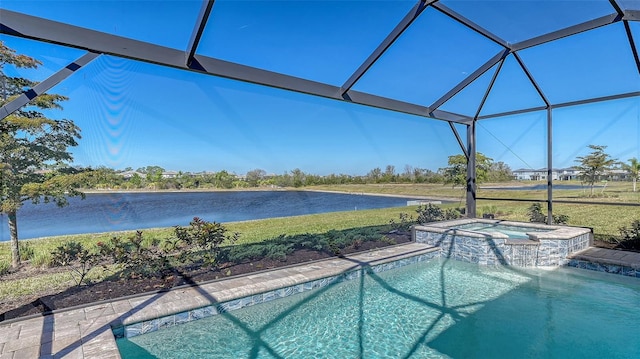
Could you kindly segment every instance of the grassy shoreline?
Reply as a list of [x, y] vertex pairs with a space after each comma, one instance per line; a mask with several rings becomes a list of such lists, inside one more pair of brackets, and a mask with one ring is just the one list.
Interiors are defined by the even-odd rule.
[[[348, 211], [275, 218], [223, 223], [230, 232], [241, 232], [240, 240], [235, 244], [244, 244], [260, 242], [283, 235], [310, 234], [324, 233], [330, 230], [339, 230], [370, 226], [387, 225], [391, 219], [398, 220], [400, 213], [415, 213], [416, 206], [406, 206], [381, 209]], [[75, 285], [69, 270], [58, 267], [51, 269], [41, 269], [33, 261], [24, 263], [21, 270], [25, 270], [30, 274], [16, 278], [9, 278], [5, 277], [0, 280], [0, 302], [8, 304], [14, 302], [31, 301], [40, 296], [62, 291]], [[85, 247], [94, 248], [97, 242], [108, 242], [113, 236], [128, 237], [133, 235], [136, 231], [118, 231], [95, 234], [83, 234], [49, 237], [26, 240], [21, 240], [21, 244], [28, 243], [37, 259], [38, 253], [49, 254], [57, 247], [68, 241], [74, 241], [82, 243]], [[173, 227], [142, 230], [146, 240], [170, 238], [174, 236]], [[110, 273], [100, 268], [94, 268], [90, 273], [89, 277], [90, 281], [98, 282], [105, 279]], [[10, 249], [9, 242], [2, 242], [0, 246], [0, 261], [10, 262]]]
[[[242, 221], [223, 223], [230, 232], [237, 232], [241, 234], [238, 244], [258, 242], [281, 235], [291, 235], [307, 233], [322, 233], [332, 229], [339, 230], [367, 226], [388, 224], [390, 220], [399, 218], [399, 213], [415, 213], [416, 206], [405, 206], [380, 209], [334, 212], [327, 213]], [[94, 244], [100, 241], [104, 242], [115, 236], [127, 237], [135, 234], [136, 230], [54, 236], [20, 240], [20, 242], [33, 246], [34, 251], [52, 251], [58, 246], [67, 241], [75, 241], [85, 244]], [[173, 227], [160, 228], [140, 229], [148, 239], [173, 237]], [[0, 242], [0, 260], [10, 261], [10, 242]]]
[[[388, 224], [390, 220], [397, 220], [400, 213], [415, 215], [415, 206], [405, 206], [385, 209], [350, 211], [223, 223], [232, 231], [242, 233], [240, 243], [249, 243], [284, 234], [317, 233], [334, 229], [342, 229], [373, 225]], [[200, 192], [259, 191], [306, 191], [399, 197], [451, 201], [452, 203], [440, 205], [444, 208], [464, 206], [463, 197], [463, 189], [437, 184], [379, 184], [351, 185], [328, 185], [298, 188], [262, 188], [179, 190], [106, 190], [84, 191], [91, 194], [124, 193]], [[640, 218], [640, 207], [602, 206], [583, 204], [554, 204], [554, 213], [570, 215], [569, 224], [593, 228], [596, 234], [602, 236], [613, 236], [619, 233], [619, 227], [627, 225], [633, 220]], [[500, 219], [520, 221], [528, 221], [527, 210], [531, 203], [510, 201], [506, 198], [516, 197], [521, 199], [540, 200], [545, 199], [546, 191], [520, 191], [480, 188], [478, 192], [480, 197], [505, 198], [505, 201], [478, 201], [477, 209], [479, 217], [484, 213], [497, 213]], [[21, 240], [21, 242], [36, 246], [38, 251], [52, 250], [63, 242], [71, 240], [89, 244], [107, 240], [114, 236], [131, 236], [136, 230], [56, 236]], [[607, 202], [640, 202], [640, 192], [630, 192], [631, 183], [625, 182], [609, 184], [607, 191], [612, 196], [595, 199]], [[584, 189], [555, 191], [554, 198], [581, 201]], [[172, 236], [173, 227], [142, 229], [146, 236], [158, 238]], [[0, 261], [10, 261], [9, 242], [0, 242]], [[521, 182], [500, 183], [501, 187], [528, 186], [539, 183]], [[579, 182], [563, 182], [563, 184], [579, 184]]]
[[[256, 243], [283, 235], [312, 234], [324, 233], [328, 231], [389, 224], [390, 220], [399, 221], [400, 214], [407, 214], [416, 218], [416, 206], [404, 206], [391, 208], [337, 212], [223, 223], [230, 232], [240, 232], [239, 244]], [[105, 242], [115, 236], [126, 238], [134, 234], [135, 230], [100, 233], [58, 236], [21, 240], [21, 244], [29, 246], [34, 254], [30, 264], [22, 268], [33, 271], [30, 275], [17, 279], [1, 278], [0, 283], [0, 302], [19, 301], [52, 292], [63, 290], [75, 285], [67, 271], [38, 270], [37, 258], [47, 257], [57, 247], [68, 241], [75, 241], [92, 248], [98, 242]], [[570, 215], [569, 225], [591, 227], [600, 238], [616, 235], [620, 226], [628, 226], [632, 220], [640, 218], [640, 207], [600, 206], [584, 204], [554, 204], [554, 213]], [[444, 208], [459, 207], [465, 205], [460, 200], [463, 191], [459, 188], [444, 187], [440, 185], [385, 185], [318, 186], [296, 189], [259, 189], [257, 190], [308, 191], [316, 191], [417, 198], [439, 198], [456, 199], [454, 203], [440, 205]], [[498, 219], [521, 221], [528, 221], [527, 209], [532, 203], [508, 201], [506, 198], [517, 196], [524, 199], [540, 199], [545, 191], [508, 191], [479, 189], [483, 196], [506, 199], [502, 201], [478, 201], [478, 216], [488, 212], [496, 213]], [[636, 202], [639, 194], [631, 192], [622, 186], [611, 186], [610, 192], [616, 195], [603, 200], [607, 201]], [[145, 229], [142, 230], [146, 239], [165, 239], [174, 237], [173, 227]], [[0, 262], [10, 263], [10, 242], [0, 242]], [[558, 191], [556, 198], [573, 198], [580, 200], [580, 190]], [[102, 270], [94, 270], [91, 274], [91, 280], [99, 281], [109, 274]], [[97, 193], [111, 193], [105, 190]]]

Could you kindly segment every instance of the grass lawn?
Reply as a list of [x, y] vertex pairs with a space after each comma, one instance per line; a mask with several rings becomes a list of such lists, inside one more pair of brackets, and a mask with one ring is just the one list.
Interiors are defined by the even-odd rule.
[[[228, 223], [223, 224], [229, 231], [241, 233], [237, 244], [254, 243], [263, 241], [283, 235], [309, 234], [323, 233], [333, 229], [338, 230], [370, 226], [389, 224], [391, 219], [398, 220], [400, 213], [415, 213], [416, 206], [329, 213]], [[0, 302], [8, 302], [25, 296], [62, 291], [75, 285], [69, 271], [63, 268], [54, 268], [55, 270], [36, 271], [34, 267], [40, 267], [43, 263], [37, 264], [31, 258], [32, 275], [0, 280]], [[124, 231], [98, 234], [87, 234], [51, 237], [21, 241], [21, 245], [25, 245], [31, 249], [36, 257], [41, 253], [51, 258], [51, 252], [58, 246], [68, 241], [79, 242], [89, 248], [94, 248], [97, 242], [106, 242], [114, 236], [126, 237], [133, 236], [136, 231]], [[145, 240], [160, 239], [168, 238], [173, 236], [173, 228], [143, 229]], [[95, 282], [107, 277], [112, 273], [97, 267], [90, 272], [90, 279]], [[2, 242], [0, 246], [0, 260], [10, 264], [10, 247], [8, 242]]]
[[[620, 205], [615, 204], [640, 204], [640, 191], [632, 192], [632, 182], [610, 182], [605, 185], [600, 183], [594, 189], [595, 197], [589, 197], [590, 188], [577, 181], [565, 181], [555, 184], [580, 186], [580, 189], [555, 189], [553, 195], [554, 200], [579, 202], [575, 204], [554, 203], [554, 214], [564, 214], [569, 216], [569, 225], [581, 226], [593, 228], [596, 235], [600, 238], [619, 235], [619, 228], [623, 226], [629, 226], [633, 220], [640, 220], [640, 207]], [[522, 186], [543, 185], [547, 182], [528, 182], [514, 181], [505, 183], [489, 184], [481, 184], [476, 195], [481, 198], [504, 199], [506, 200], [478, 200], [477, 207], [478, 217], [485, 213], [497, 213], [499, 219], [522, 221], [528, 221], [527, 209], [533, 202], [526, 202], [510, 201], [505, 199], [546, 200], [547, 196], [547, 190], [512, 190], [507, 187]], [[416, 196], [434, 198], [451, 199], [455, 200], [454, 207], [463, 207], [465, 194], [462, 188], [453, 188], [439, 184], [377, 184], [375, 185], [351, 185], [315, 186], [311, 189], [323, 190]], [[608, 205], [600, 205], [588, 204], [583, 202], [602, 202]], [[495, 190], [486, 187], [501, 187]], [[546, 213], [546, 204], [542, 205]]]
[[[376, 225], [388, 224], [391, 219], [398, 220], [400, 212], [414, 214], [417, 206], [391, 208], [328, 213], [247, 221], [224, 223], [225, 227], [231, 232], [236, 232], [240, 233], [238, 244], [259, 242], [282, 235], [291, 235], [307, 233], [322, 233], [334, 229], [338, 230]], [[21, 245], [30, 247], [36, 258], [49, 254], [59, 246], [68, 241], [74, 241], [91, 246], [98, 242], [106, 242], [114, 236], [127, 237], [132, 236], [136, 231], [123, 231], [95, 234], [85, 234], [49, 237], [21, 241]], [[143, 229], [146, 240], [151, 240], [155, 238], [162, 239], [173, 236], [173, 228]], [[0, 242], [0, 260], [9, 263], [11, 258], [9, 242]]]

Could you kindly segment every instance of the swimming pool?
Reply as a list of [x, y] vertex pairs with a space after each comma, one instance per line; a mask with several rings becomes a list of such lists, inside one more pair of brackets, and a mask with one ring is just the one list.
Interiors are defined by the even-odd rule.
[[640, 357], [640, 343], [632, 336], [640, 319], [640, 283], [638, 279], [588, 271], [564, 268], [549, 270], [506, 267], [490, 267], [444, 259], [436, 259], [380, 273], [373, 273], [318, 289], [127, 339], [117, 339], [122, 358], [311, 358], [357, 358], [538, 357], [586, 358], [617, 357]]

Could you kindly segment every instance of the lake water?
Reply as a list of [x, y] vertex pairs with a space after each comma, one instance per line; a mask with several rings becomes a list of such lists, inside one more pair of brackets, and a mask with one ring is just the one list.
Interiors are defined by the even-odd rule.
[[[406, 206], [408, 198], [298, 191], [253, 191], [235, 192], [171, 192], [149, 193], [115, 193], [87, 194], [86, 199], [71, 198], [69, 206], [61, 208], [52, 203], [34, 205], [28, 202], [18, 212], [18, 230], [20, 239], [25, 239], [69, 234], [92, 233], [187, 225], [195, 215], [208, 221], [225, 222], [330, 212]], [[6, 214], [0, 215], [0, 241], [10, 240]]]

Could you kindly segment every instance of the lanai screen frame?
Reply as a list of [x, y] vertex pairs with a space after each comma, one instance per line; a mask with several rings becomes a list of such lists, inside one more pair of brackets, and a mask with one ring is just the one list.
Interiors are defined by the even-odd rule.
[[[640, 40], [634, 38], [628, 22], [640, 20], [640, 10], [622, 8], [616, 0], [608, 0], [612, 10], [610, 14], [549, 33], [512, 44], [497, 36], [483, 27], [436, 0], [419, 0], [342, 86], [336, 86], [231, 62], [197, 54], [197, 49], [211, 13], [214, 9], [215, 0], [203, 0], [187, 48], [183, 51], [28, 15], [0, 8], [0, 33], [23, 38], [85, 50], [87, 53], [19, 97], [0, 108], [0, 121], [39, 95], [44, 93], [102, 54], [114, 56], [266, 86], [419, 116], [425, 118], [448, 122], [467, 160], [466, 193], [466, 212], [468, 217], [475, 218], [477, 200], [490, 200], [540, 202], [547, 202], [549, 225], [553, 217], [553, 203], [640, 206], [635, 203], [619, 203], [554, 200], [552, 171], [553, 165], [553, 109], [640, 96], [639, 91], [561, 103], [550, 102], [519, 55], [519, 51], [622, 21], [639, 76], [640, 60], [636, 45]], [[501, 50], [472, 73], [429, 106], [425, 106], [353, 90], [353, 86], [411, 25], [429, 6], [500, 46]], [[476, 193], [476, 123], [482, 120], [532, 112], [546, 110], [547, 128], [547, 200], [525, 200], [513, 198], [500, 198], [478, 197]], [[545, 105], [532, 108], [481, 116], [480, 113], [506, 58], [512, 54]], [[468, 116], [442, 110], [438, 108], [497, 64], [497, 68], [474, 116]], [[466, 126], [466, 144], [454, 125], [459, 124]]]

